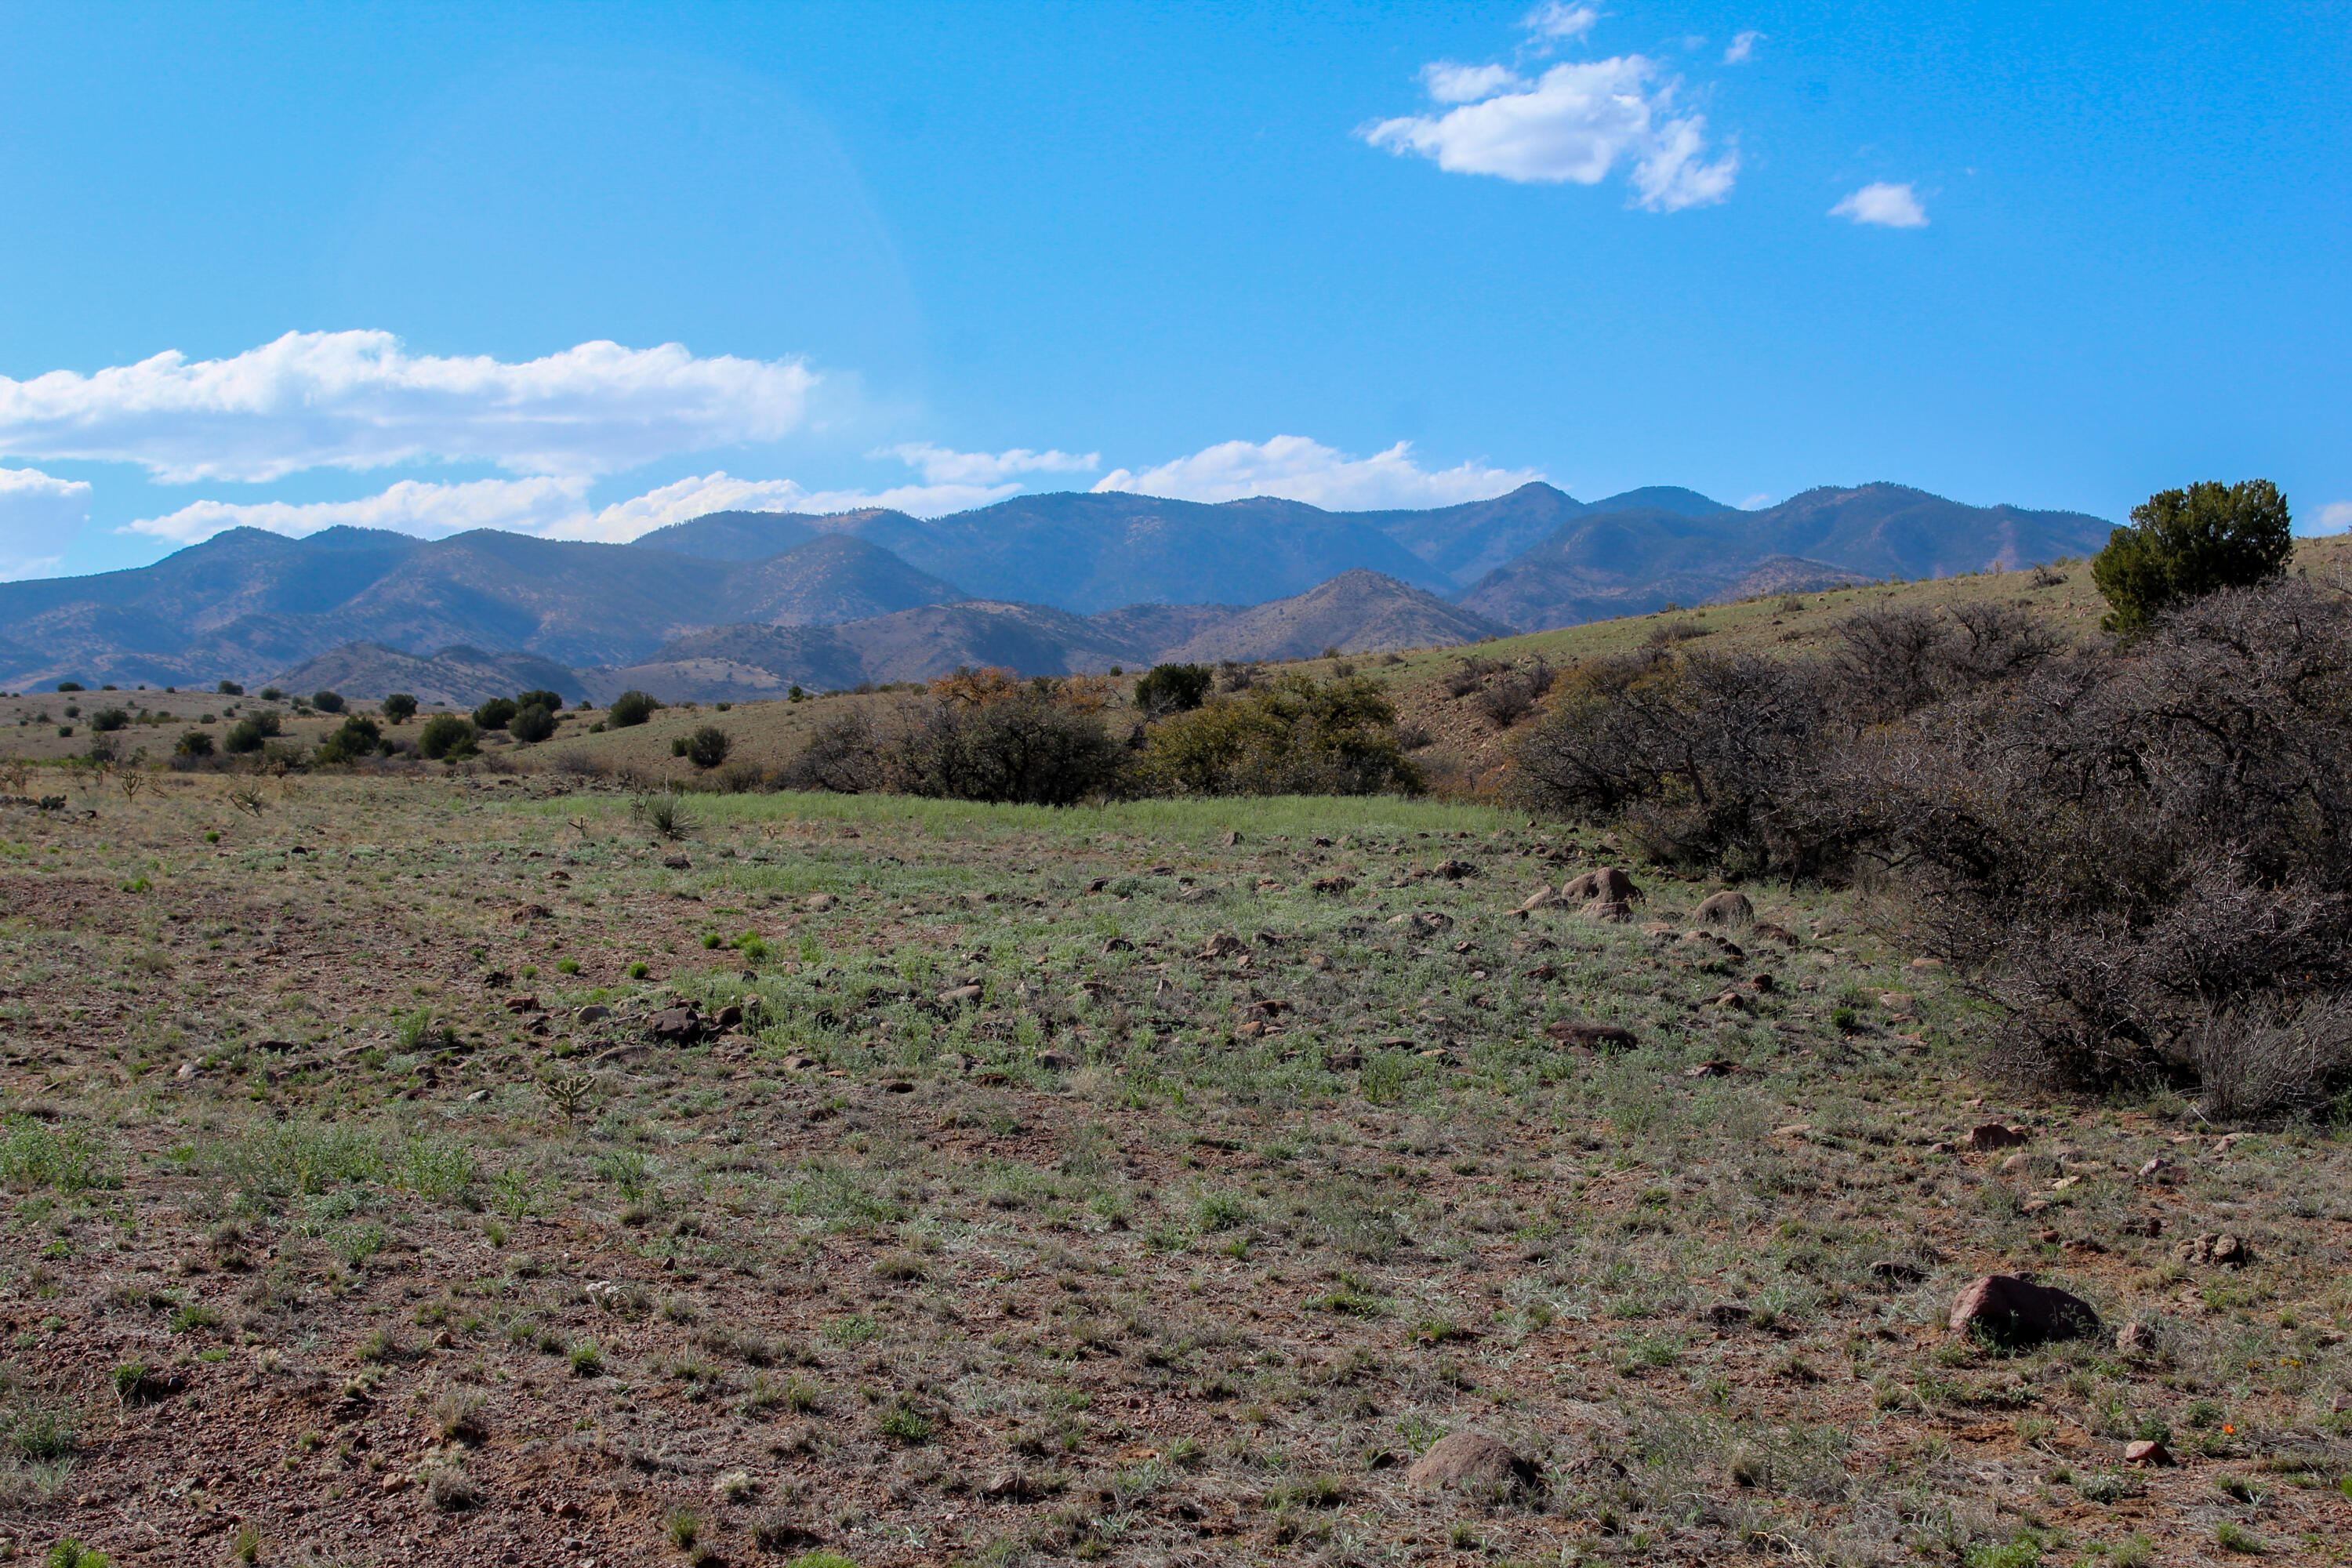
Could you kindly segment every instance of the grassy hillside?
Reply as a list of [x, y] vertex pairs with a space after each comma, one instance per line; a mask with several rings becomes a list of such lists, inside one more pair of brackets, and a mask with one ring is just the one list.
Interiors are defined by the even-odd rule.
[[[1538, 1563], [1780, 1558], [1821, 1563], [2206, 1562], [2221, 1538], [2287, 1563], [2332, 1562], [2343, 1508], [2347, 1149], [2313, 1131], [2219, 1140], [2163, 1093], [2099, 1106], [2017, 1094], [1971, 1070], [1989, 1023], [1963, 988], [1866, 935], [1843, 897], [1751, 888], [1760, 924], [1703, 934], [1692, 919], [1708, 886], [1640, 874], [1639, 921], [1613, 926], [1522, 899], [1603, 861], [1605, 845], [1465, 805], [1388, 799], [1154, 802], [1053, 813], [870, 797], [711, 796], [684, 840], [656, 839], [619, 795], [478, 775], [271, 782], [252, 816], [210, 776], [76, 790], [69, 814], [0, 805], [0, 1079], [12, 1112], [0, 1128], [0, 1320], [18, 1351], [0, 1383], [6, 1531], [37, 1555], [68, 1534], [119, 1561], [352, 1561], [552, 1562], [783, 1561], [821, 1549], [861, 1568], [1078, 1561]], [[1972, 1276], [2028, 1269], [2096, 1309], [2097, 1337], [2009, 1350], [1948, 1331], [1945, 1313]], [[1412, 1467], [1456, 1434], [1499, 1440], [1536, 1476], [1532, 1489], [1429, 1486]], [[2252, 1249], [2242, 1268], [2181, 1258], [2180, 1243], [2227, 1232]], [[2178, 1465], [2126, 1466], [2125, 1444], [2160, 1432]], [[2015, 1151], [1971, 1152], [1981, 1123], [2019, 1128]]]

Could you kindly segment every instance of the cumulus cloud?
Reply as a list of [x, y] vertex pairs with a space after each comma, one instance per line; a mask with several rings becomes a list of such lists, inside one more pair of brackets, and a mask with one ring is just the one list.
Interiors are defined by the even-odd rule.
[[1548, 0], [1522, 19], [1521, 26], [1540, 38], [1563, 41], [1580, 38], [1591, 30], [1601, 18], [1597, 8], [1588, 5], [1566, 3], [1562, 0]]
[[1411, 459], [1409, 443], [1402, 442], [1368, 458], [1353, 458], [1303, 437], [1277, 436], [1261, 444], [1233, 440], [1141, 472], [1122, 468], [1112, 471], [1093, 488], [1098, 492], [1121, 491], [1208, 502], [1257, 496], [1285, 497], [1330, 510], [1382, 510], [1443, 506], [1495, 497], [1543, 476], [1537, 469], [1503, 470], [1469, 462], [1444, 470], [1424, 470]]
[[461, 483], [403, 480], [373, 496], [345, 501], [237, 503], [204, 500], [161, 516], [135, 521], [121, 531], [192, 545], [234, 527], [253, 527], [295, 538], [337, 525], [387, 530], [433, 539], [483, 527], [560, 540], [625, 542], [659, 527], [720, 510], [785, 510], [823, 514], [881, 506], [928, 517], [987, 504], [1017, 491], [1018, 484], [927, 483], [869, 491], [858, 489], [812, 490], [793, 481], [738, 479], [722, 471], [682, 479], [598, 509], [585, 503], [590, 480], [582, 476], [479, 480]]
[[875, 455], [894, 457], [919, 471], [929, 484], [998, 485], [1020, 474], [1093, 472], [1100, 467], [1100, 453], [1075, 455], [1057, 450], [1037, 451], [1017, 448], [996, 454], [959, 452], [929, 443], [906, 443]]
[[1899, 228], [1927, 227], [1929, 220], [1911, 184], [1874, 182], [1854, 191], [1831, 209], [1830, 216], [1845, 217], [1858, 225], [1869, 225]]
[[1725, 51], [1722, 62], [1727, 65], [1744, 63], [1752, 58], [1755, 46], [1765, 36], [1757, 30], [1746, 30], [1738, 33]]
[[263, 481], [320, 467], [359, 470], [426, 460], [480, 461], [527, 475], [583, 476], [622, 471], [670, 454], [780, 438], [803, 424], [816, 374], [797, 362], [697, 357], [677, 343], [640, 351], [595, 341], [530, 362], [409, 354], [388, 331], [290, 332], [270, 343], [226, 359], [191, 362], [175, 351], [86, 375], [60, 370], [19, 382], [0, 376], [0, 454], [137, 463], [160, 479]]
[[84, 481], [62, 479], [34, 469], [0, 468], [0, 580], [42, 575], [53, 571], [87, 519], [93, 487]]
[[1530, 83], [1500, 68], [1433, 67], [1423, 78], [1434, 103], [1454, 105], [1441, 112], [1391, 118], [1366, 127], [1359, 134], [1372, 146], [1428, 158], [1447, 172], [1491, 175], [1519, 183], [1596, 184], [1622, 166], [1632, 183], [1638, 206], [1665, 212], [1720, 202], [1733, 186], [1739, 161], [1735, 148], [1710, 158], [1704, 116], [1676, 110], [1677, 83], [1642, 55], [1553, 65]]
[[2318, 514], [2315, 524], [2305, 531], [2321, 534], [2329, 534], [2352, 531], [2352, 501], [2338, 501], [2323, 506]]

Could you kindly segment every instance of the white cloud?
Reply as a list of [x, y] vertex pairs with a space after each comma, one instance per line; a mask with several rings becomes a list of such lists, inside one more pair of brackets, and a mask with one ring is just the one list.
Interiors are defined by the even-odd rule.
[[1592, 5], [1567, 3], [1563, 0], [1549, 0], [1522, 19], [1521, 26], [1540, 37], [1557, 40], [1579, 39], [1591, 31], [1600, 19], [1600, 12]]
[[[1457, 105], [1442, 113], [1393, 118], [1367, 127], [1359, 133], [1372, 146], [1428, 157], [1447, 172], [1493, 175], [1516, 182], [1596, 184], [1623, 164], [1636, 194], [1636, 205], [1654, 211], [1672, 211], [1721, 201], [1730, 191], [1739, 164], [1736, 148], [1708, 162], [1703, 116], [1675, 111], [1675, 81], [1660, 79], [1655, 62], [1637, 55], [1553, 66], [1530, 84], [1507, 73], [1493, 90], [1474, 101], [1439, 99], [1433, 85], [1432, 98]], [[1443, 79], [1449, 85], [1468, 79], [1459, 75]]]
[[1727, 65], [1744, 63], [1753, 57], [1755, 45], [1766, 36], [1757, 30], [1745, 30], [1737, 34], [1723, 56], [1723, 63]]
[[2352, 531], [2352, 501], [2339, 501], [2325, 505], [2320, 509], [2315, 526], [2306, 531], [2320, 534], [2329, 534]]
[[1929, 220], [1911, 184], [1874, 182], [1852, 193], [1830, 210], [1830, 216], [1846, 217], [1857, 224], [1901, 228], [1927, 227]]
[[87, 519], [92, 489], [89, 482], [58, 479], [35, 469], [0, 468], [0, 580], [45, 575], [54, 569]]
[[1543, 477], [1537, 469], [1502, 470], [1468, 463], [1439, 471], [1423, 470], [1410, 458], [1410, 444], [1402, 442], [1368, 458], [1355, 459], [1303, 437], [1278, 436], [1261, 444], [1233, 440], [1147, 470], [1115, 469], [1094, 487], [1097, 491], [1122, 491], [1208, 502], [1257, 496], [1284, 497], [1331, 510], [1377, 510], [1434, 507], [1491, 498]]
[[894, 457], [920, 472], [927, 482], [934, 484], [998, 485], [1018, 474], [1093, 472], [1100, 468], [1100, 453], [1075, 455], [1057, 450], [1037, 451], [1017, 448], [996, 454], [959, 452], [929, 443], [906, 443], [874, 455]]
[[594, 341], [531, 362], [409, 355], [388, 331], [289, 332], [273, 342], [223, 360], [191, 362], [175, 351], [86, 375], [59, 370], [20, 382], [0, 376], [0, 454], [138, 463], [163, 480], [267, 480], [320, 467], [362, 469], [424, 460], [488, 461], [517, 474], [585, 475], [622, 471], [667, 455], [781, 437], [803, 423], [815, 374], [796, 362], [696, 357], [676, 343], [642, 351]]
[[120, 531], [150, 535], [182, 544], [194, 543], [233, 528], [252, 527], [294, 538], [335, 526], [389, 530], [431, 539], [481, 527], [529, 533], [546, 533], [583, 514], [587, 479], [569, 477], [450, 483], [403, 480], [374, 496], [347, 501], [233, 503], [202, 500], [164, 515], [135, 521]]
[[584, 503], [590, 480], [577, 476], [445, 483], [403, 480], [373, 496], [347, 501], [235, 503], [203, 500], [165, 515], [137, 521], [121, 530], [190, 545], [240, 525], [298, 538], [335, 525], [383, 529], [430, 539], [485, 527], [560, 540], [625, 542], [656, 528], [719, 510], [784, 510], [824, 514], [881, 506], [929, 517], [992, 503], [1019, 490], [1018, 484], [936, 483], [864, 490], [811, 490], [794, 481], [741, 479], [721, 472], [679, 479], [596, 510]]
[[1474, 101], [1491, 96], [1506, 88], [1521, 86], [1525, 83], [1511, 68], [1497, 64], [1469, 66], [1448, 61], [1437, 61], [1424, 67], [1420, 76], [1426, 92], [1434, 103], [1455, 104]]
[[1759, 492], [1746, 498], [1739, 504], [1739, 510], [1756, 510], [1769, 507], [1774, 503], [1775, 498], [1770, 492]]

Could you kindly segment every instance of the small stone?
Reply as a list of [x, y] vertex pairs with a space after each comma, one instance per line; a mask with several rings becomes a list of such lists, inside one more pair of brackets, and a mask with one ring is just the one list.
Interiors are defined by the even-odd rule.
[[535, 903], [529, 903], [517, 908], [509, 916], [511, 922], [520, 924], [540, 920], [552, 919], [552, 913], [546, 906]]
[[182, 1063], [173, 1076], [180, 1081], [190, 1081], [199, 1077], [202, 1069], [197, 1062], [191, 1061]]
[[1923, 1282], [1927, 1277], [1926, 1271], [1915, 1264], [1900, 1259], [1880, 1259], [1873, 1262], [1869, 1267], [1874, 1277], [1889, 1285], [1909, 1285]]
[[683, 854], [672, 854], [663, 858], [661, 864], [667, 868], [677, 870], [687, 870], [691, 868], [692, 863], [689, 858]]
[[651, 1056], [650, 1048], [641, 1042], [620, 1045], [597, 1054], [592, 1060], [597, 1066], [622, 1066], [641, 1064], [649, 1060]]
[[1476, 877], [1480, 874], [1478, 868], [1473, 863], [1454, 858], [1449, 858], [1441, 861], [1432, 868], [1432, 874], [1450, 881], [1456, 881]]
[[1066, 1053], [1053, 1050], [1045, 1050], [1038, 1053], [1035, 1059], [1038, 1066], [1049, 1071], [1060, 1072], [1072, 1070], [1080, 1065], [1077, 1058]]
[[1535, 1465], [1501, 1442], [1475, 1433], [1456, 1432], [1438, 1441], [1407, 1471], [1406, 1483], [1419, 1488], [1457, 1487], [1492, 1494], [1516, 1492], [1536, 1487], [1539, 1477]]
[[2170, 1467], [2177, 1461], [2162, 1442], [2150, 1439], [2141, 1439], [2127, 1443], [2123, 1449], [2123, 1460], [2128, 1464], [2153, 1468]]
[[1916, 1005], [1916, 997], [1910, 993], [1899, 991], [1890, 991], [1878, 994], [1878, 1004], [1891, 1013], [1905, 1014], [1910, 1013]]
[[2030, 1133], [2024, 1128], [1987, 1121], [1973, 1128], [1969, 1135], [1969, 1145], [1972, 1150], [1981, 1152], [2002, 1148], [2015, 1147], [2030, 1142]]
[[1135, 944], [1127, 938], [1113, 936], [1104, 942], [1100, 951], [1105, 955], [1119, 952], [1135, 951]]
[[608, 1019], [614, 1016], [612, 1007], [600, 1004], [591, 1004], [578, 1008], [573, 1016], [575, 1023], [584, 1026]]
[[513, 1014], [530, 1014], [543, 1011], [536, 994], [519, 994], [507, 997], [504, 1002], [505, 1009]]
[[1211, 936], [1196, 957], [1200, 959], [1208, 960], [1228, 956], [1244, 952], [1246, 945], [1237, 934], [1230, 931], [1220, 931]]
[[720, 1008], [713, 1020], [715, 1026], [721, 1030], [732, 1029], [742, 1023], [744, 1016], [743, 1007], [737, 1005], [730, 1005]]
[[823, 912], [835, 908], [838, 901], [836, 896], [828, 892], [819, 892], [809, 895], [802, 900], [802, 908], [808, 912]]
[[1620, 1026], [1582, 1019], [1557, 1020], [1546, 1026], [1545, 1032], [1552, 1040], [1598, 1049], [1628, 1049], [1639, 1044], [1636, 1037], [1630, 1031]]
[[2175, 1252], [2180, 1261], [2198, 1265], [2242, 1268], [2252, 1261], [2251, 1249], [2242, 1238], [2231, 1234], [2205, 1234], [2185, 1239], [2177, 1246]]
[[1527, 896], [1517, 907], [1523, 911], [1530, 911], [1559, 903], [1560, 900], [1557, 889], [1548, 884], [1540, 884]]
[[2153, 1327], [2137, 1321], [2125, 1325], [2118, 1332], [2116, 1340], [2117, 1349], [2127, 1353], [2143, 1354], [2151, 1352], [2156, 1347], [2157, 1336]]
[[953, 987], [940, 993], [937, 998], [938, 1005], [943, 1007], [952, 1007], [979, 1005], [984, 994], [984, 987], [975, 984]]
[[2137, 1180], [2152, 1182], [2168, 1182], [2177, 1179], [2180, 1167], [2175, 1163], [2159, 1156], [2148, 1158], [2136, 1172]]
[[2000, 1163], [1999, 1169], [2001, 1173], [2011, 1175], [2026, 1174], [2031, 1172], [2033, 1159], [2032, 1155], [2021, 1152], [2009, 1155]]
[[1946, 961], [1940, 958], [1930, 956], [1920, 956], [1912, 960], [1907, 967], [1914, 971], [1922, 972], [1931, 972], [1944, 970], [1947, 966]]

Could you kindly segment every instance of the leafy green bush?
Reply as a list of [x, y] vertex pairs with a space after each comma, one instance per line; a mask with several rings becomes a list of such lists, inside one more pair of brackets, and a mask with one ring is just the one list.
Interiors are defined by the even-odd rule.
[[514, 700], [519, 710], [537, 706], [543, 708], [551, 713], [561, 713], [565, 706], [560, 693], [545, 689], [535, 689], [518, 693]]
[[553, 711], [550, 707], [535, 702], [523, 705], [507, 725], [509, 732], [516, 741], [525, 743], [534, 743], [547, 740], [556, 732], [557, 723]]
[[345, 700], [340, 694], [329, 689], [320, 689], [313, 693], [311, 700], [312, 706], [320, 711], [331, 714], [342, 712], [345, 708]]
[[222, 695], [239, 696], [244, 694], [245, 689], [241, 684], [233, 680], [224, 679], [217, 683], [216, 689], [217, 693]]
[[402, 723], [415, 715], [418, 708], [417, 699], [411, 694], [396, 692], [386, 696], [380, 704], [380, 710], [386, 721], [396, 725]]
[[708, 770], [717, 767], [725, 762], [731, 746], [730, 739], [724, 731], [712, 724], [698, 727], [686, 742], [684, 755], [698, 769]]
[[606, 722], [613, 728], [633, 727], [646, 723], [654, 712], [664, 705], [646, 692], [632, 689], [614, 699], [608, 710]]
[[281, 729], [280, 715], [274, 710], [261, 710], [247, 715], [228, 730], [224, 743], [226, 751], [232, 755], [243, 755], [261, 751], [268, 741], [279, 735]]
[[365, 715], [352, 714], [317, 749], [316, 761], [327, 763], [351, 763], [375, 753], [382, 738], [380, 726], [375, 720]]
[[108, 1147], [100, 1136], [86, 1124], [72, 1121], [56, 1128], [29, 1116], [11, 1116], [0, 1121], [0, 1184], [21, 1191], [47, 1187], [66, 1193], [119, 1186], [121, 1179], [110, 1169]]
[[208, 758], [215, 754], [215, 741], [209, 732], [199, 729], [190, 729], [183, 733], [174, 746], [174, 755], [194, 759]]
[[100, 733], [116, 731], [127, 728], [131, 721], [131, 716], [126, 710], [117, 707], [100, 709], [90, 716], [90, 729]]
[[465, 716], [453, 713], [437, 714], [426, 722], [419, 733], [417, 743], [419, 753], [430, 760], [441, 760], [467, 754], [475, 750], [478, 737], [474, 723]]
[[1397, 743], [1394, 709], [1370, 678], [1349, 675], [1318, 682], [1303, 674], [1288, 673], [1253, 685], [1247, 691], [1153, 725], [1145, 744], [1141, 765], [1145, 778], [1157, 787], [1194, 795], [1285, 794], [1356, 795], [1418, 791], [1421, 776]]
[[1124, 791], [1127, 763], [1125, 749], [1110, 739], [1099, 719], [1060, 703], [1048, 693], [1025, 690], [1016, 695], [978, 703], [944, 702], [927, 723], [901, 742], [892, 756], [893, 769], [910, 794], [983, 802], [1063, 805]]
[[474, 723], [482, 731], [505, 730], [520, 710], [519, 705], [512, 699], [495, 697], [485, 701], [473, 711]]
[[2205, 481], [2156, 494], [2131, 512], [2131, 526], [2114, 529], [2107, 545], [2092, 562], [2092, 578], [2111, 606], [2105, 629], [2127, 636], [2143, 631], [2164, 609], [2222, 588], [2252, 586], [2283, 574], [2293, 550], [2289, 509], [2284, 497], [2271, 481], [2256, 479], [2231, 485]]
[[1135, 706], [1147, 715], [1187, 711], [1200, 708], [1214, 683], [1214, 669], [1202, 664], [1159, 664], [1136, 681]]

